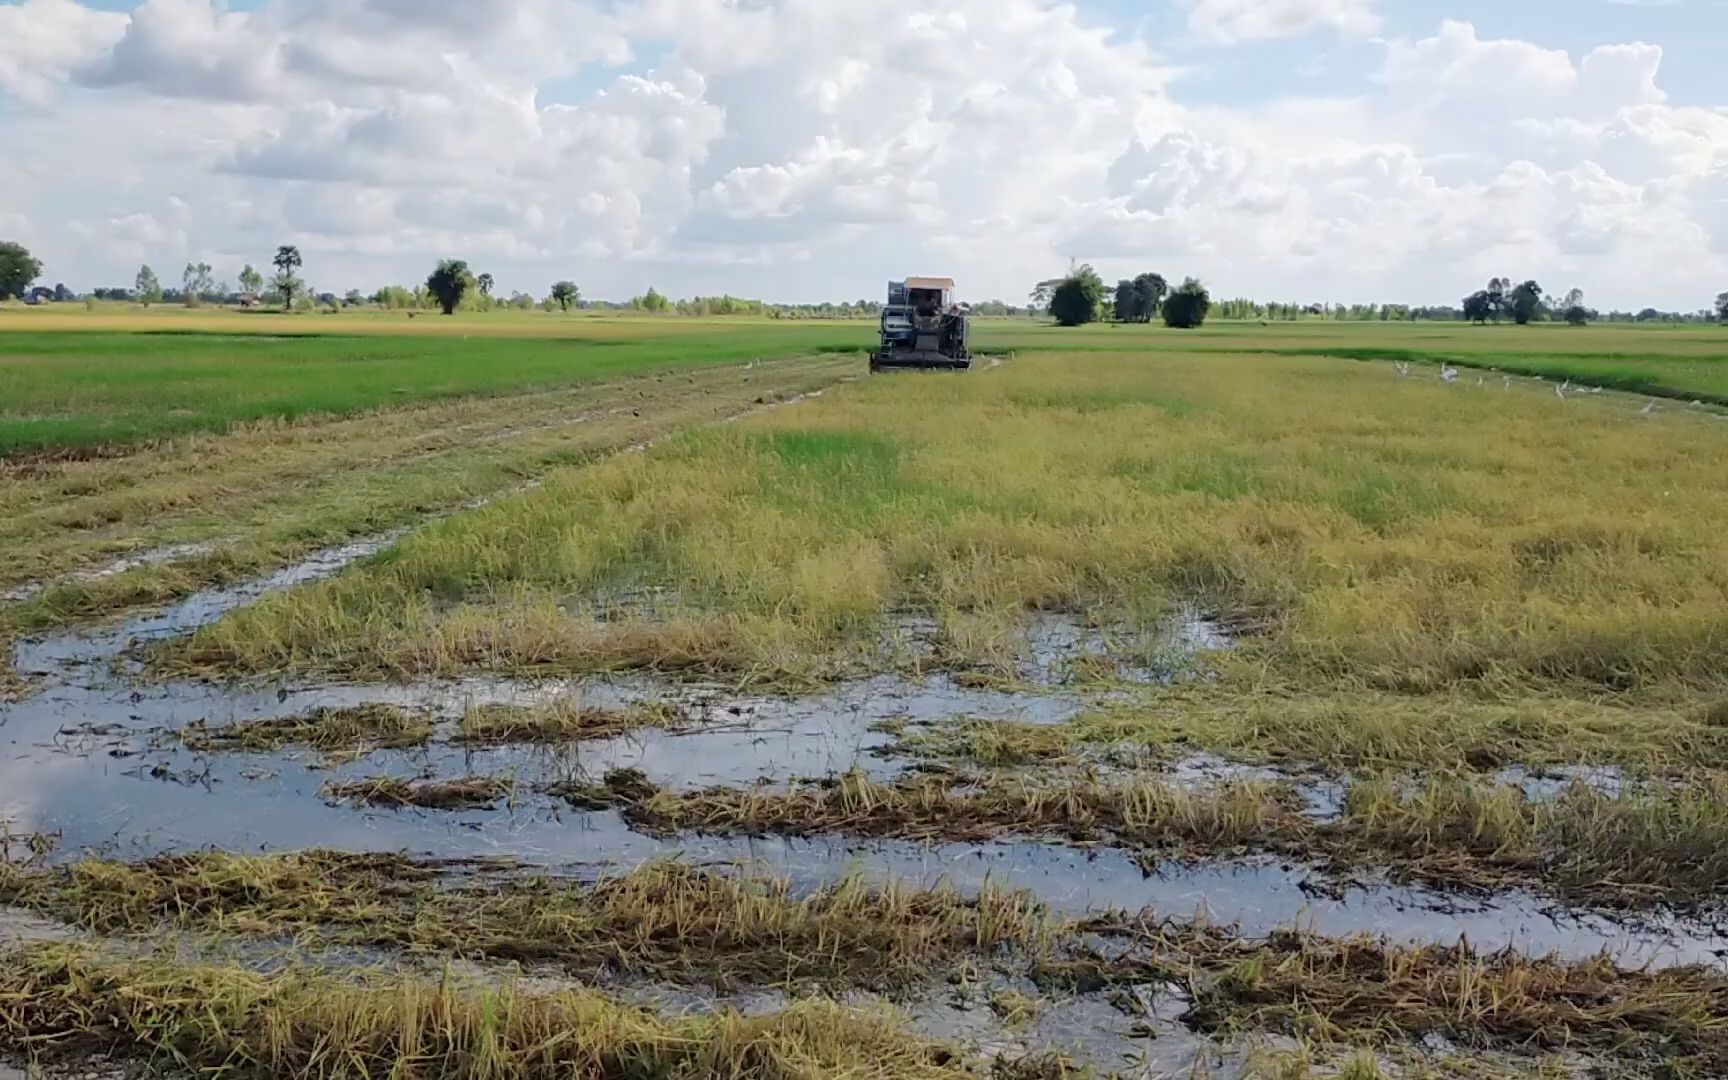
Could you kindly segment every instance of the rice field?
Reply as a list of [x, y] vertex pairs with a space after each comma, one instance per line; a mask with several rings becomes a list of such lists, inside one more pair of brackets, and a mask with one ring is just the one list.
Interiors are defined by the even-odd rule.
[[0, 641], [0, 1069], [366, 1077], [1347, 1077], [1716, 1076], [1728, 1071], [1728, 472], [1728, 330], [1223, 322], [1198, 333], [986, 321], [978, 337], [989, 358], [968, 375], [862, 377], [869, 325], [531, 315], [294, 317], [155, 313], [0, 320], [0, 379], [25, 371], [0, 423]]

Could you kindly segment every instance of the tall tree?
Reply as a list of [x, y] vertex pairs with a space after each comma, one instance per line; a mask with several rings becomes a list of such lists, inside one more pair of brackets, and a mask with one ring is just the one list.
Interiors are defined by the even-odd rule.
[[148, 264], [142, 266], [136, 276], [134, 288], [136, 299], [145, 306], [158, 302], [162, 299], [163, 293], [162, 287], [156, 274]]
[[0, 242], [0, 300], [22, 296], [41, 274], [42, 264], [23, 246], [15, 241]]
[[1490, 307], [1490, 314], [1492, 319], [1497, 322], [1502, 315], [1508, 312], [1510, 302], [1509, 293], [1513, 285], [1509, 278], [1493, 277], [1485, 290]]
[[197, 306], [205, 296], [213, 291], [214, 285], [211, 266], [207, 263], [188, 263], [184, 268], [182, 285], [186, 306]]
[[1029, 294], [1030, 307], [1033, 314], [1049, 309], [1056, 289], [1062, 284], [1065, 279], [1058, 278], [1039, 282]]
[[1163, 305], [1163, 315], [1166, 326], [1176, 329], [1192, 329], [1202, 326], [1211, 306], [1210, 294], [1199, 281], [1190, 277], [1166, 299]]
[[238, 279], [241, 290], [256, 297], [262, 294], [264, 283], [263, 277], [251, 264], [246, 264], [240, 273]]
[[473, 283], [473, 277], [465, 260], [441, 260], [427, 280], [426, 286], [431, 295], [436, 299], [444, 315], [452, 315]]
[[281, 298], [283, 309], [287, 310], [292, 307], [296, 297], [303, 285], [297, 275], [303, 264], [303, 259], [297, 247], [292, 245], [284, 245], [279, 247], [272, 261], [276, 274], [273, 283], [276, 291]]
[[1138, 313], [1137, 300], [1134, 283], [1131, 279], [1120, 279], [1116, 287], [1113, 299], [1113, 314], [1116, 321], [1121, 322], [1138, 321]]
[[1161, 275], [1154, 273], [1144, 273], [1136, 277], [1133, 282], [1136, 299], [1136, 307], [1140, 322], [1149, 322], [1158, 314], [1159, 306], [1169, 290], [1167, 282]]
[[1515, 322], [1519, 325], [1528, 325], [1542, 310], [1543, 291], [1535, 280], [1528, 280], [1512, 289], [1510, 296], [1510, 307]]
[[1096, 320], [1107, 293], [1106, 286], [1091, 265], [1079, 265], [1057, 285], [1050, 298], [1050, 310], [1059, 325], [1070, 327], [1087, 324]]
[[1479, 325], [1484, 324], [1495, 316], [1495, 303], [1487, 290], [1479, 290], [1462, 301], [1463, 316], [1466, 320]]
[[1728, 291], [1725, 291], [1716, 297], [1716, 316], [1719, 321], [1724, 324], [1728, 324]]
[[561, 310], [567, 312], [573, 304], [579, 300], [580, 294], [578, 286], [573, 282], [566, 280], [561, 280], [553, 285], [551, 291], [551, 299], [558, 304]]
[[481, 294], [489, 298], [492, 294], [495, 284], [495, 280], [492, 274], [488, 273], [481, 273], [476, 279], [476, 287]]

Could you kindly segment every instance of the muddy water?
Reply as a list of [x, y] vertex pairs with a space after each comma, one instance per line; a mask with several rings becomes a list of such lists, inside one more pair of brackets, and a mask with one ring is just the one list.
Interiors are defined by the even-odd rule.
[[[992, 718], [1059, 723], [1095, 699], [1064, 681], [1066, 667], [1104, 646], [1097, 632], [1046, 616], [1031, 627], [1026, 692], [965, 689], [947, 678], [877, 677], [806, 697], [741, 696], [720, 690], [625, 679], [523, 683], [481, 679], [416, 687], [146, 684], [129, 677], [127, 650], [132, 643], [185, 634], [266, 593], [326, 577], [393, 541], [393, 536], [344, 546], [248, 585], [199, 594], [160, 613], [96, 631], [26, 642], [17, 649], [17, 667], [42, 683], [35, 697], [0, 709], [0, 822], [14, 830], [55, 834], [64, 858], [90, 851], [125, 858], [208, 848], [252, 852], [318, 847], [456, 857], [505, 856], [524, 863], [595, 875], [653, 858], [675, 856], [703, 864], [755, 863], [812, 887], [850, 872], [975, 888], [986, 882], [1029, 890], [1061, 912], [1150, 908], [1167, 917], [1198, 916], [1258, 933], [1298, 924], [1332, 935], [1368, 931], [1409, 942], [1455, 942], [1584, 956], [1607, 950], [1629, 963], [1665, 964], [1717, 960], [1728, 941], [1710, 926], [1660, 916], [1632, 926], [1590, 914], [1557, 914], [1533, 895], [1508, 894], [1481, 901], [1373, 881], [1338, 890], [1308, 867], [1253, 859], [1164, 867], [1150, 876], [1123, 852], [1030, 842], [951, 844], [645, 836], [629, 830], [614, 812], [579, 813], [532, 790], [548, 780], [630, 766], [672, 786], [781, 782], [859, 767], [890, 776], [907, 765], [877, 753], [890, 739], [875, 729], [882, 721]], [[676, 698], [703, 723], [694, 733], [651, 732], [557, 751], [516, 747], [467, 751], [444, 742], [342, 762], [306, 752], [200, 756], [161, 737], [194, 721], [216, 724], [298, 714], [316, 706], [384, 701], [424, 708], [450, 721], [474, 703], [525, 703], [572, 695], [592, 706]], [[513, 775], [523, 794], [490, 809], [453, 812], [379, 810], [329, 804], [319, 792], [327, 780], [381, 773], [405, 776]], [[1203, 620], [1188, 618], [1171, 627], [1144, 678], [1168, 678], [1223, 641]], [[1173, 771], [1176, 779], [1203, 784], [1236, 769], [1216, 760], [1194, 759]], [[1329, 804], [1323, 789], [1313, 797], [1318, 814]]]

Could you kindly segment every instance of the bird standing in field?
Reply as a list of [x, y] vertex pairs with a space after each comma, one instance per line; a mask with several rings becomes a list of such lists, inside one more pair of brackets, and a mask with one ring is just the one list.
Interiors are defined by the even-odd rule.
[[1458, 369], [1449, 365], [1443, 365], [1440, 375], [1440, 379], [1448, 384], [1456, 382], [1459, 377], [1459, 373]]
[[1640, 415], [1648, 416], [1653, 414], [1657, 407], [1656, 399], [1651, 399], [1641, 411], [1640, 409]]

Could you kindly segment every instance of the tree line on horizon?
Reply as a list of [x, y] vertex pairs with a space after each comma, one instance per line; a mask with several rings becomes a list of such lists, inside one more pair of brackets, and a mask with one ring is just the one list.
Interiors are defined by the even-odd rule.
[[1191, 276], [1173, 290], [1161, 273], [1145, 273], [1120, 281], [1112, 291], [1090, 264], [1075, 265], [1065, 277], [1039, 282], [1030, 296], [1032, 311], [1046, 310], [1060, 326], [1074, 327], [1108, 319], [1124, 323], [1149, 323], [1159, 315], [1170, 328], [1187, 329], [1201, 327], [1212, 307], [1211, 295], [1203, 284]]
[[[569, 311], [573, 309], [635, 311], [651, 314], [840, 318], [877, 316], [883, 305], [876, 301], [804, 304], [780, 304], [725, 295], [674, 300], [652, 288], [626, 301], [587, 300], [573, 280], [554, 281], [542, 299], [520, 291], [500, 297], [493, 274], [473, 272], [464, 259], [441, 260], [421, 285], [386, 285], [367, 295], [354, 288], [341, 295], [313, 290], [301, 276], [305, 259], [296, 245], [280, 245], [270, 261], [270, 278], [248, 264], [241, 269], [235, 287], [217, 278], [210, 263], [187, 263], [179, 287], [165, 286], [151, 266], [142, 265], [130, 287], [97, 288], [82, 297], [61, 283], [44, 292], [55, 302], [102, 301], [199, 306], [206, 302], [232, 305], [275, 301], [283, 311], [333, 311], [370, 304], [388, 310], [486, 311], [496, 309]], [[1580, 289], [1558, 296], [1546, 294], [1534, 279], [1514, 284], [1511, 278], [1497, 277], [1454, 307], [1392, 304], [1279, 303], [1237, 299], [1214, 302], [1205, 286], [1192, 277], [1173, 289], [1161, 274], [1145, 273], [1119, 281], [1112, 291], [1090, 265], [1076, 265], [1065, 277], [1039, 282], [1025, 307], [992, 300], [968, 305], [974, 315], [988, 316], [1047, 315], [1065, 326], [1107, 320], [1146, 324], [1160, 317], [1173, 328], [1199, 327], [1212, 312], [1229, 320], [1450, 321], [1527, 323], [1554, 320], [1580, 325], [1590, 322], [1728, 322], [1728, 290], [1716, 296], [1714, 307], [1695, 313], [1644, 310], [1599, 312], [1586, 306]], [[44, 267], [21, 243], [0, 241], [0, 301], [27, 295]]]
[[1534, 279], [1514, 284], [1511, 278], [1494, 277], [1487, 287], [1464, 298], [1457, 307], [1392, 304], [1353, 304], [1261, 302], [1242, 298], [1213, 302], [1205, 286], [1192, 277], [1172, 292], [1162, 274], [1148, 273], [1120, 281], [1112, 292], [1091, 265], [1079, 264], [1064, 277], [1038, 282], [1029, 296], [1032, 314], [1045, 313], [1061, 326], [1076, 326], [1108, 319], [1120, 323], [1147, 323], [1160, 314], [1171, 328], [1197, 328], [1214, 309], [1224, 319], [1236, 321], [1467, 321], [1481, 325], [1509, 320], [1519, 325], [1545, 321], [1562, 321], [1578, 327], [1595, 321], [1688, 323], [1719, 322], [1728, 326], [1728, 291], [1717, 296], [1713, 307], [1696, 312], [1667, 312], [1651, 307], [1640, 310], [1601, 312], [1586, 306], [1582, 289], [1574, 288], [1562, 295], [1547, 294]]

